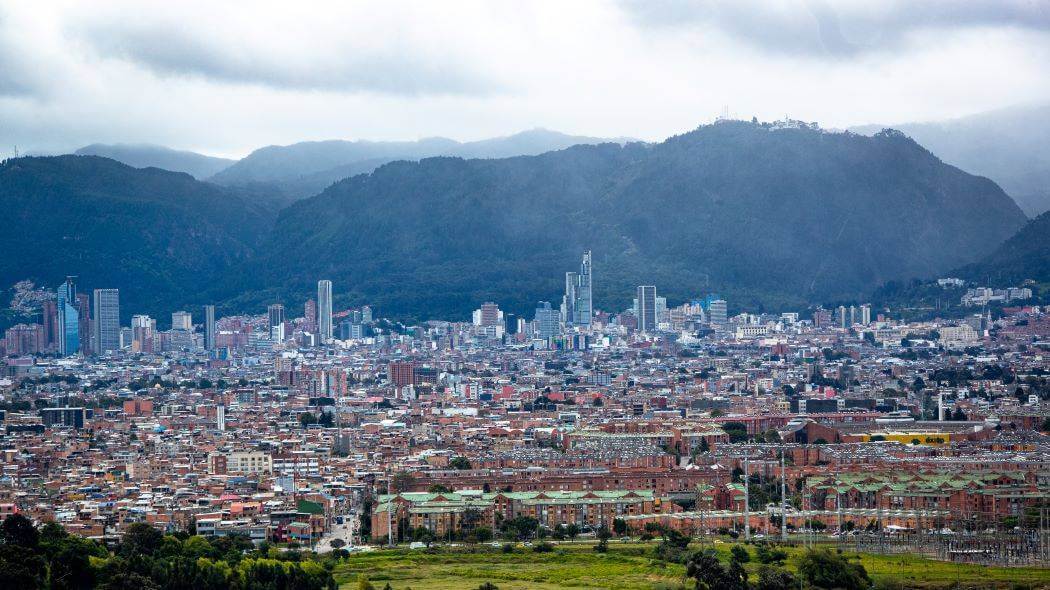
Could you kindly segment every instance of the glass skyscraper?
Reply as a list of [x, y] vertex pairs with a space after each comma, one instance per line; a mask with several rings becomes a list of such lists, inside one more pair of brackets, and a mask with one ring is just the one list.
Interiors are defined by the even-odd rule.
[[75, 354], [80, 350], [79, 315], [74, 277], [67, 277], [66, 282], [59, 287], [57, 294], [58, 321], [57, 330], [57, 344], [58, 352], [63, 356], [70, 356]]
[[318, 319], [317, 323], [318, 327], [319, 340], [321, 344], [325, 344], [331, 341], [333, 337], [332, 314], [332, 282], [329, 280], [320, 280], [318, 283], [318, 305], [317, 309]]
[[587, 251], [583, 256], [579, 272], [566, 272], [565, 291], [561, 308], [561, 319], [563, 324], [587, 327], [591, 325], [593, 313], [592, 302], [592, 275], [591, 252]]

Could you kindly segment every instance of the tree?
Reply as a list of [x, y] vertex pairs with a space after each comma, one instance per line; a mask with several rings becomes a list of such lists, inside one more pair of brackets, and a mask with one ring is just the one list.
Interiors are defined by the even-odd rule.
[[0, 588], [16, 590], [31, 590], [42, 589], [46, 587], [46, 577], [47, 565], [44, 559], [30, 548], [17, 544], [0, 544]]
[[424, 543], [428, 548], [436, 539], [434, 532], [429, 529], [421, 526], [413, 530], [412, 537], [413, 541]]
[[623, 536], [627, 534], [628, 526], [625, 520], [621, 518], [616, 518], [613, 522], [613, 529], [614, 533], [618, 536]]
[[612, 537], [611, 533], [606, 527], [601, 526], [595, 534], [599, 541], [594, 549], [596, 552], [605, 553], [608, 549], [608, 540]]
[[731, 560], [741, 563], [746, 563], [750, 561], [750, 555], [746, 548], [738, 544], [733, 546], [730, 550]]
[[580, 527], [574, 523], [570, 523], [566, 528], [566, 534], [571, 540], [575, 540], [580, 533]]
[[793, 590], [799, 587], [797, 579], [790, 573], [782, 568], [763, 565], [758, 569], [758, 579], [754, 590]]
[[478, 586], [480, 587], [476, 590], [498, 590], [497, 586], [490, 582], [486, 582]]
[[134, 523], [129, 526], [122, 537], [118, 552], [123, 557], [140, 556], [147, 556], [151, 557], [157, 554], [163, 543], [164, 537], [162, 533], [147, 523]]
[[444, 494], [453, 491], [446, 486], [439, 484], [433, 484], [428, 488], [428, 492], [434, 494]]
[[749, 587], [747, 583], [747, 573], [738, 562], [732, 560], [728, 568], [723, 566], [718, 559], [715, 552], [708, 550], [698, 552], [691, 557], [687, 564], [687, 575], [697, 580], [696, 588], [707, 590], [747, 590]]
[[811, 586], [822, 589], [861, 590], [867, 590], [871, 585], [871, 580], [863, 566], [849, 561], [843, 556], [826, 548], [809, 550], [798, 559], [798, 574]]
[[394, 474], [391, 483], [391, 491], [394, 493], [401, 493], [409, 491], [415, 484], [415, 478], [410, 472], [399, 472]]
[[318, 423], [317, 417], [313, 414], [309, 412], [305, 412], [300, 415], [299, 419], [301, 426], [305, 428], [310, 425]]
[[0, 543], [7, 545], [15, 545], [31, 549], [35, 549], [39, 542], [40, 535], [30, 520], [21, 514], [12, 514], [7, 517], [0, 526]]
[[343, 540], [337, 538], [330, 541], [329, 545], [334, 549], [338, 549], [344, 547], [347, 543]]
[[457, 470], [470, 470], [472, 467], [470, 461], [466, 457], [460, 456], [456, 456], [450, 461], [449, 466]]
[[781, 549], [772, 548], [765, 543], [757, 544], [756, 551], [756, 556], [761, 564], [782, 564], [788, 557], [787, 552]]

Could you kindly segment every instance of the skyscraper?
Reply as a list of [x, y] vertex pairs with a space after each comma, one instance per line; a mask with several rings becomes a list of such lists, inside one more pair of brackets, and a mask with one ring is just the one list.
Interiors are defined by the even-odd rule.
[[183, 311], [177, 311], [172, 313], [172, 329], [175, 330], [192, 331], [193, 327], [192, 316], [189, 312]]
[[657, 321], [656, 314], [656, 295], [655, 286], [639, 286], [637, 289], [637, 306], [636, 313], [638, 320], [638, 329], [642, 332], [650, 332], [655, 330]]
[[315, 300], [311, 298], [306, 301], [304, 307], [304, 316], [303, 329], [307, 332], [314, 334], [317, 332], [317, 304]]
[[708, 306], [708, 313], [709, 323], [713, 325], [725, 325], [728, 321], [728, 311], [727, 302], [722, 299], [715, 299], [710, 302]]
[[120, 350], [119, 293], [119, 289], [94, 289], [93, 294], [94, 320], [94, 354], [100, 354]]
[[549, 302], [539, 302], [535, 312], [535, 326], [536, 336], [541, 339], [546, 339], [550, 338], [558, 333], [559, 317], [558, 312], [554, 310]]
[[93, 333], [91, 313], [91, 297], [86, 293], [76, 293], [76, 305], [78, 316], [78, 330], [80, 351], [82, 355], [88, 355], [93, 354], [93, 342], [92, 344]]
[[588, 327], [591, 323], [593, 314], [592, 299], [592, 275], [591, 252], [587, 251], [583, 255], [579, 272], [567, 272], [565, 279], [565, 291], [560, 311], [562, 323], [568, 325]]
[[333, 335], [332, 326], [332, 284], [330, 280], [320, 280], [318, 283], [318, 298], [317, 312], [318, 316], [317, 321], [319, 340], [320, 344], [325, 344], [331, 341]]
[[870, 304], [864, 304], [860, 306], [861, 314], [861, 318], [860, 322], [864, 325], [869, 325], [871, 322], [871, 308]]
[[79, 318], [74, 277], [67, 277], [66, 282], [59, 287], [57, 294], [57, 304], [58, 318], [56, 334], [57, 338], [57, 350], [61, 356], [70, 356], [79, 352]]
[[281, 304], [272, 304], [268, 306], [268, 314], [270, 335], [271, 339], [282, 341], [284, 340], [285, 307]]
[[215, 347], [215, 327], [215, 305], [204, 305], [205, 317], [205, 348], [212, 351]]

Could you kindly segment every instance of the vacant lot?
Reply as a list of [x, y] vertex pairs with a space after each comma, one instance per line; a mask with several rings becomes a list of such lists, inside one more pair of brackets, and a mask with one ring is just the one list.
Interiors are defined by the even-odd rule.
[[[512, 554], [488, 547], [423, 550], [381, 550], [352, 556], [337, 567], [336, 578], [346, 589], [354, 588], [360, 575], [365, 575], [378, 590], [389, 584], [395, 590], [473, 590], [485, 582], [491, 582], [501, 590], [551, 590], [556, 588], [647, 590], [663, 588], [693, 587], [684, 577], [685, 570], [682, 565], [660, 561], [652, 557], [653, 543], [610, 544], [608, 554], [595, 553], [589, 543], [561, 544], [551, 553], [537, 553], [519, 545]], [[924, 589], [1050, 589], [1050, 570], [1034, 568], [994, 568], [938, 562], [910, 556], [888, 556], [864, 554], [857, 557], [876, 581], [879, 588]], [[794, 569], [793, 559], [801, 550], [788, 547], [790, 557], [785, 566], [790, 570]], [[728, 559], [729, 543], [714, 545], [724, 559]], [[747, 566], [750, 571], [758, 568], [753, 561]], [[700, 549], [697, 542], [690, 549]]]

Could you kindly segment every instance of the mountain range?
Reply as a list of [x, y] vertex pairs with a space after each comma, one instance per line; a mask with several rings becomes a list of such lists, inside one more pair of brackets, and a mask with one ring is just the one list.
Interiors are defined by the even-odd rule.
[[[947, 121], [893, 124], [893, 128], [902, 131], [947, 162], [969, 172], [991, 178], [1010, 194], [1026, 213], [1033, 217], [1050, 209], [1050, 104], [1011, 107]], [[865, 125], [852, 130], [869, 135], [879, 131], [889, 125]]]
[[595, 307], [615, 311], [628, 307], [636, 284], [653, 284], [672, 303], [714, 291], [749, 309], [794, 308], [830, 300], [860, 298], [884, 281], [929, 276], [981, 261], [1027, 223], [1023, 212], [994, 182], [947, 165], [903, 133], [886, 130], [871, 136], [826, 132], [809, 125], [723, 121], [653, 144], [637, 142], [578, 145], [537, 155], [478, 159], [439, 157], [390, 162], [337, 182], [320, 193], [285, 206], [261, 191], [266, 182], [228, 187], [155, 168], [139, 169], [97, 156], [21, 157], [0, 165], [0, 205], [17, 220], [0, 238], [6, 256], [0, 265], [0, 286], [30, 277], [50, 287], [69, 274], [79, 274], [84, 287], [121, 287], [124, 312], [159, 314], [216, 301], [227, 311], [256, 312], [275, 300], [295, 307], [314, 294], [318, 278], [334, 280], [337, 306], [372, 303], [388, 316], [409, 320], [464, 317], [485, 299], [530, 318], [537, 301], [559, 302], [565, 272], [575, 268], [584, 249], [594, 251]]
[[353, 175], [370, 172], [380, 165], [397, 160], [414, 160], [437, 156], [455, 156], [467, 158], [499, 158], [523, 155], [534, 155], [575, 145], [630, 141], [624, 138], [610, 139], [573, 135], [537, 128], [508, 136], [465, 142], [439, 137], [410, 141], [353, 141], [337, 140], [301, 142], [289, 145], [263, 147], [238, 160], [230, 160], [170, 149], [159, 146], [119, 144], [111, 145], [94, 144], [77, 150], [76, 154], [105, 156], [139, 168], [150, 166], [189, 173], [196, 178], [225, 186], [251, 188], [256, 194], [265, 194], [280, 204], [287, 204], [318, 193], [333, 183]]
[[190, 151], [177, 150], [162, 146], [150, 144], [91, 144], [75, 151], [74, 155], [91, 155], [109, 158], [136, 168], [152, 167], [179, 172], [184, 172], [198, 179], [204, 179], [210, 177], [233, 164], [236, 160], [208, 156]]

